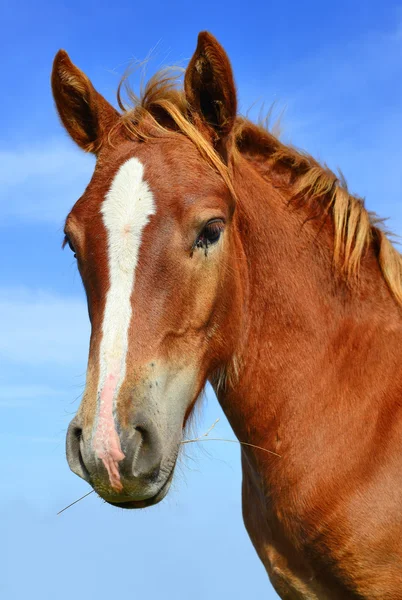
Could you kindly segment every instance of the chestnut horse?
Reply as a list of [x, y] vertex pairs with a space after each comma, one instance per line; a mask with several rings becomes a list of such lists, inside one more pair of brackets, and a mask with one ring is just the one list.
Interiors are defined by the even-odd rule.
[[184, 76], [183, 90], [165, 73], [151, 78], [142, 97], [130, 108], [113, 109], [62, 50], [55, 57], [52, 78], [53, 93], [61, 121], [77, 145], [97, 156], [93, 179], [66, 219], [65, 240], [74, 251], [86, 292], [92, 328], [85, 393], [77, 414], [67, 430], [67, 459], [72, 470], [91, 484], [100, 496], [117, 507], [140, 508], [158, 503], [168, 492], [186, 423], [196, 401], [209, 379], [238, 439], [271, 450], [281, 457], [247, 446], [242, 447], [244, 521], [252, 541], [279, 595], [283, 598], [323, 599], [374, 598], [402, 599], [402, 261], [379, 224], [336, 176], [309, 156], [283, 144], [266, 130], [238, 116], [232, 68], [223, 49], [209, 33], [202, 33]]

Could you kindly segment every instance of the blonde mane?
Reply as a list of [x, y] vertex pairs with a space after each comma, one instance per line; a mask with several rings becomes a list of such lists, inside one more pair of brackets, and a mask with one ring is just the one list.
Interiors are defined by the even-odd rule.
[[[252, 161], [266, 178], [282, 174], [287, 187], [291, 186], [292, 200], [298, 205], [306, 206], [315, 217], [332, 217], [334, 228], [334, 265], [347, 281], [352, 283], [358, 278], [361, 261], [368, 247], [374, 243], [377, 250], [378, 262], [384, 279], [398, 303], [402, 304], [402, 256], [393, 246], [387, 234], [381, 227], [381, 220], [365, 209], [363, 200], [349, 193], [343, 177], [338, 177], [329, 169], [321, 165], [309, 155], [282, 143], [265, 127], [255, 124], [243, 117], [238, 117], [234, 127], [235, 157], [240, 154]], [[210, 142], [194, 124], [191, 111], [182, 89], [177, 86], [183, 69], [164, 69], [151, 77], [138, 97], [132, 90], [125, 75], [121, 81], [116, 95], [122, 112], [120, 124], [131, 138], [145, 140], [154, 137], [170, 135], [174, 132], [184, 135], [194, 143], [200, 153], [221, 176], [235, 198], [236, 196], [229, 170]], [[129, 102], [124, 104], [122, 97], [123, 86]]]

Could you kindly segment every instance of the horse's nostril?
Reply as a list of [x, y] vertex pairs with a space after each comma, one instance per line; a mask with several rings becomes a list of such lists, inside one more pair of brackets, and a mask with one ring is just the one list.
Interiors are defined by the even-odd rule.
[[77, 424], [76, 417], [70, 424], [68, 430], [66, 440], [66, 453], [69, 466], [72, 471], [86, 481], [90, 482], [90, 476], [83, 459], [81, 450], [82, 428]]
[[151, 442], [150, 434], [145, 427], [141, 426], [134, 426], [134, 434], [133, 441], [135, 449], [134, 456], [138, 455], [141, 449], [145, 450], [149, 446]]
[[134, 427], [134, 429], [143, 435], [146, 433], [146, 429], [142, 426], [140, 425], [138, 425]]
[[134, 477], [153, 481], [157, 479], [160, 471], [162, 452], [158, 433], [151, 423], [144, 424], [142, 419], [139, 425], [134, 426], [133, 429], [125, 431], [121, 437], [122, 447], [126, 457], [119, 465], [121, 473], [124, 477], [130, 478]]

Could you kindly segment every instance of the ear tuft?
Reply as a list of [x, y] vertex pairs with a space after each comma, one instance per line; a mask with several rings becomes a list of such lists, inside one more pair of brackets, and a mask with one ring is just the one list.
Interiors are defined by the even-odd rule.
[[95, 89], [86, 75], [72, 63], [67, 53], [63, 50], [59, 50], [54, 60], [51, 79], [53, 95], [60, 118], [64, 126], [74, 141], [85, 151], [96, 153], [100, 148], [108, 132], [119, 117], [117, 112]]
[[194, 116], [196, 123], [201, 126], [206, 126], [213, 132], [215, 141], [220, 140], [229, 134], [234, 124], [237, 110], [237, 99], [232, 69], [227, 54], [215, 38], [209, 32], [201, 32], [198, 37], [198, 42], [196, 50], [186, 70], [184, 85], [186, 97]]

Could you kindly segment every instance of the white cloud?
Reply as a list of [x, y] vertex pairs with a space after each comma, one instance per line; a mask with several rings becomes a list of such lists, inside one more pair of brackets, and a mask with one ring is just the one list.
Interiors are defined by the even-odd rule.
[[47, 291], [9, 288], [0, 288], [0, 330], [2, 334], [0, 338], [0, 358], [2, 362], [7, 361], [31, 365], [85, 365], [86, 361], [89, 338], [89, 323], [86, 306], [83, 300], [72, 297], [64, 297]]
[[0, 206], [2, 213], [2, 218], [15, 217], [26, 220], [47, 221], [61, 223], [77, 199], [81, 196], [90, 180], [93, 171], [94, 161], [93, 157], [81, 151], [66, 140], [48, 139], [39, 144], [34, 144], [9, 150], [0, 150]]

